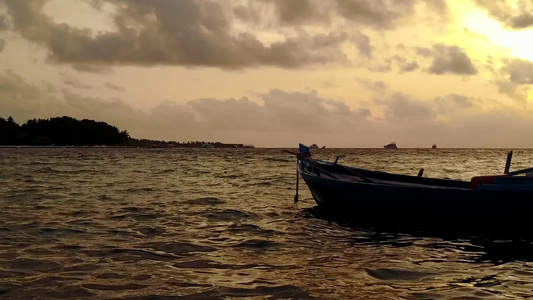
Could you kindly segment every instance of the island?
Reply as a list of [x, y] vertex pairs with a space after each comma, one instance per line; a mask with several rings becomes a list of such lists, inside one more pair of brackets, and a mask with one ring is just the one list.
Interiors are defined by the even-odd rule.
[[208, 142], [202, 141], [177, 142], [175, 141], [161, 141], [146, 139], [139, 139], [131, 138], [127, 130], [121, 131], [116, 127], [104, 122], [85, 119], [81, 120], [66, 116], [47, 119], [31, 119], [21, 125], [17, 124], [11, 116], [6, 119], [0, 117], [0, 146], [106, 146], [129, 147], [166, 148], [254, 148], [254, 146], [235, 143]]

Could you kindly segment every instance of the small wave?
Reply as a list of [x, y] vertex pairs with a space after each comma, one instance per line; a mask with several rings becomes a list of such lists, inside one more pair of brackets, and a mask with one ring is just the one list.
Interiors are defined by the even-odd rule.
[[91, 292], [86, 289], [81, 287], [68, 286], [66, 287], [60, 288], [56, 288], [55, 287], [53, 291], [46, 292], [47, 297], [63, 299], [70, 298], [80, 299], [81, 298], [89, 298], [95, 295]]
[[418, 281], [437, 274], [432, 272], [427, 272], [411, 271], [399, 269], [392, 269], [382, 268], [373, 270], [365, 268], [364, 270], [366, 271], [368, 275], [377, 279], [384, 280], [393, 280], [414, 281]]
[[284, 158], [272, 157], [268, 157], [264, 159], [264, 161], [281, 162], [290, 162], [294, 161], [294, 159]]
[[98, 266], [94, 264], [79, 264], [77, 265], [76, 265], [64, 267], [61, 270], [61, 272], [76, 272], [85, 271], [83, 272], [89, 271], [93, 271], [101, 268]]
[[213, 197], [206, 197], [204, 198], [199, 198], [185, 201], [185, 203], [189, 204], [198, 205], [215, 205], [224, 204], [225, 202], [217, 198]]
[[272, 182], [266, 181], [262, 182], [256, 183], [256, 185], [261, 186], [272, 186]]
[[228, 179], [234, 179], [239, 178], [239, 176], [234, 174], [227, 174], [226, 175], [222, 175], [218, 176], [221, 178]]
[[229, 226], [228, 230], [232, 232], [243, 232], [252, 233], [261, 236], [271, 236], [277, 233], [273, 230], [266, 230], [261, 228], [261, 227], [251, 224], [233, 224]]
[[149, 187], [145, 187], [141, 188], [129, 188], [125, 190], [125, 192], [130, 193], [147, 192], [151, 192], [155, 191], [155, 190]]
[[260, 251], [265, 251], [270, 249], [271, 248], [279, 246], [279, 244], [275, 242], [269, 240], [255, 239], [250, 239], [252, 240], [247, 240], [239, 244], [235, 245], [235, 247], [239, 247], [244, 248]]
[[130, 284], [118, 285], [95, 284], [83, 284], [82, 287], [93, 290], [116, 291], [121, 290], [135, 290], [142, 289], [148, 287], [148, 285], [142, 285], [131, 283]]
[[193, 261], [182, 262], [174, 264], [174, 266], [180, 268], [203, 269], [231, 269], [235, 270], [248, 269], [258, 267], [258, 265], [254, 264], [238, 265], [224, 264], [209, 260], [195, 260]]
[[44, 272], [49, 271], [56, 270], [60, 268], [60, 264], [53, 261], [20, 258], [15, 260], [8, 263], [8, 266], [12, 269], [21, 270], [38, 271], [42, 271]]
[[251, 213], [247, 213], [239, 210], [228, 209], [226, 210], [217, 211], [207, 214], [207, 218], [212, 220], [227, 221], [231, 221], [245, 219], [253, 218], [257, 217], [255, 215]]
[[38, 170], [38, 172], [43, 173], [61, 173], [61, 171], [48, 166], [46, 167], [44, 167]]
[[152, 275], [146, 274], [142, 274], [134, 276], [131, 278], [134, 280], [140, 281], [144, 281], [149, 279], [152, 278]]
[[195, 294], [183, 297], [185, 299], [222, 299], [235, 298], [256, 297], [267, 296], [272, 299], [317, 299], [297, 286], [289, 285], [284, 285], [282, 286], [275, 286], [271, 287], [265, 286], [257, 286], [257, 287], [248, 289], [244, 288], [240, 288], [220, 287], [216, 289]]
[[143, 260], [166, 261], [173, 260], [177, 258], [172, 255], [155, 253], [150, 251], [138, 249], [134, 249], [112, 248], [114, 249], [100, 250], [81, 250], [80, 252], [88, 256], [93, 257], [98, 257], [107, 259], [111, 259], [117, 261], [122, 261], [135, 262]]
[[18, 296], [20, 295], [20, 291], [24, 288], [20, 285], [10, 284], [4, 284], [0, 285], [0, 297], [5, 297], [9, 296], [9, 297], [13, 296], [14, 298], [12, 299], [15, 299], [15, 296], [19, 297]]
[[122, 275], [122, 274], [106, 272], [95, 276], [96, 278], [107, 279], [122, 279], [127, 277], [126, 275]]
[[217, 251], [217, 249], [212, 247], [181, 242], [157, 242], [144, 245], [147, 246], [155, 250], [173, 254], [180, 255], [188, 255], [193, 253], [202, 252], [210, 252]]
[[85, 233], [84, 231], [76, 229], [66, 228], [59, 228], [47, 227], [43, 227], [39, 229], [42, 233], [58, 235], [69, 235], [76, 234]]
[[103, 200], [105, 201], [114, 199], [106, 194], [101, 194], [103, 195], [99, 195], [98, 198], [99, 200]]
[[166, 230], [162, 228], [146, 227], [141, 227], [136, 229], [138, 232], [146, 236], [160, 236], [166, 233], [167, 232]]

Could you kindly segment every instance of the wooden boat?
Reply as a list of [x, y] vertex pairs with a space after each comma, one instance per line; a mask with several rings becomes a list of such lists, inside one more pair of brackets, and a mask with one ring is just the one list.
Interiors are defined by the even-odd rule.
[[415, 226], [424, 229], [458, 229], [466, 231], [475, 230], [520, 230], [533, 228], [530, 220], [533, 212], [533, 168], [513, 172], [509, 172], [510, 163], [512, 152], [509, 153], [504, 174], [499, 175], [474, 177], [470, 182], [422, 177], [423, 169], [419, 172], [418, 176], [400, 175], [345, 166], [338, 164], [338, 158], [332, 163], [314, 160], [305, 144], [299, 147], [297, 173], [303, 178], [319, 208], [329, 210], [359, 221], [379, 225]]

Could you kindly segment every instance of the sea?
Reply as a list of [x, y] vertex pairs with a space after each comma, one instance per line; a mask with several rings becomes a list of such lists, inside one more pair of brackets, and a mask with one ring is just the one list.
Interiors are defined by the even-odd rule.
[[[533, 298], [533, 241], [526, 238], [497, 239], [484, 236], [438, 235], [361, 227], [320, 213], [301, 177], [298, 186], [299, 201], [295, 204], [296, 184], [296, 157], [279, 149], [188, 149], [85, 148], [0, 148], [0, 299], [520, 299]], [[439, 149], [327, 149], [311, 150], [316, 158], [332, 162], [339, 155], [339, 163], [369, 169], [415, 175], [424, 167], [424, 176], [466, 180], [478, 175], [503, 173], [508, 150], [514, 150], [511, 170], [532, 167], [533, 149]]]

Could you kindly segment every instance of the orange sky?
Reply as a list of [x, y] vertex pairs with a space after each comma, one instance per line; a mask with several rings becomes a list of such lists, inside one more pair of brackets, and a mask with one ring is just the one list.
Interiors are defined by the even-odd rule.
[[526, 1], [467, 0], [463, 1], [427, 0], [252, 0], [193, 1], [159, 0], [144, 1], [78, 0], [0, 0], [0, 117], [12, 116], [20, 124], [31, 118], [46, 118], [65, 115], [107, 122], [129, 132], [133, 137], [182, 141], [197, 140], [252, 144], [258, 147], [292, 147], [299, 142], [337, 147], [378, 147], [395, 140], [399, 147], [429, 147], [434, 143], [441, 147], [532, 147], [533, 114], [530, 86], [533, 82], [533, 6]]

